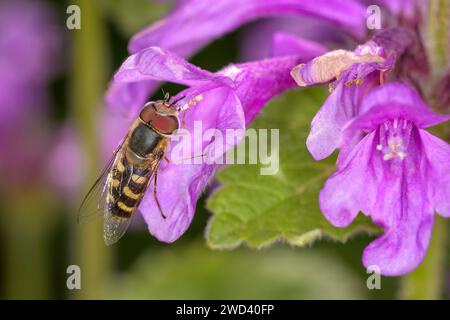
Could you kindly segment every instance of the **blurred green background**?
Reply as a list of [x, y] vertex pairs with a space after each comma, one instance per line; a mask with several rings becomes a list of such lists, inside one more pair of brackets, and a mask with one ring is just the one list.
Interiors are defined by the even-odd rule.
[[[43, 123], [50, 128], [57, 128], [68, 122], [73, 123], [86, 157], [84, 164], [85, 180], [77, 193], [64, 197], [54, 189], [46, 179], [39, 179], [12, 187], [2, 186], [0, 192], [1, 208], [0, 295], [2, 299], [70, 299], [84, 298], [105, 299], [109, 298], [130, 299], [315, 299], [395, 299], [401, 296], [402, 279], [382, 277], [382, 290], [368, 290], [366, 286], [367, 274], [360, 261], [362, 250], [373, 239], [368, 236], [359, 236], [344, 244], [323, 240], [309, 248], [299, 249], [280, 244], [261, 250], [252, 250], [244, 247], [231, 251], [217, 251], [207, 248], [203, 235], [210, 214], [204, 207], [204, 198], [199, 202], [193, 224], [186, 234], [174, 244], [162, 244], [150, 237], [142, 220], [134, 225], [118, 244], [108, 248], [103, 244], [101, 220], [80, 225], [76, 224], [76, 212], [82, 196], [101, 170], [98, 124], [99, 111], [103, 108], [102, 97], [113, 74], [127, 56], [127, 42], [131, 35], [152, 21], [164, 15], [170, 5], [163, 1], [156, 3], [145, 0], [81, 0], [73, 2], [81, 7], [83, 29], [70, 31], [65, 28], [68, 1], [43, 1], [55, 7], [65, 38], [63, 54], [64, 69], [50, 84], [51, 97], [50, 110]], [[216, 41], [191, 59], [196, 65], [214, 71], [238, 58], [239, 36], [242, 29]], [[67, 275], [66, 270], [69, 265], [79, 265], [81, 269], [81, 290], [69, 290], [66, 285]], [[169, 90], [177, 87], [165, 86]]]

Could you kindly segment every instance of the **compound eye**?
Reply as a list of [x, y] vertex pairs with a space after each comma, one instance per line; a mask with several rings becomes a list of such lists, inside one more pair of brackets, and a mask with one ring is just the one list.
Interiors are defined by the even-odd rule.
[[164, 116], [156, 114], [153, 118], [151, 125], [154, 129], [163, 134], [169, 135], [179, 128], [179, 122], [177, 117], [173, 116]]
[[140, 117], [143, 122], [147, 123], [151, 123], [156, 115], [157, 115], [155, 107], [153, 103], [148, 103], [141, 112], [139, 117]]

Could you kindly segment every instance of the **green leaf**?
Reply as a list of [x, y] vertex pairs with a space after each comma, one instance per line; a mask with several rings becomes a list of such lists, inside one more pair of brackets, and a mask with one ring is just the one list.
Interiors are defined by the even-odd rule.
[[325, 236], [343, 242], [353, 235], [361, 232], [374, 233], [379, 230], [362, 214], [348, 228], [334, 228], [322, 215], [318, 206], [318, 194], [325, 180], [335, 169], [335, 157], [318, 162], [313, 159], [308, 152], [305, 143], [312, 118], [325, 99], [325, 91], [316, 88], [291, 92], [272, 102], [264, 109], [264, 113], [255, 121], [253, 128], [279, 129], [279, 172], [275, 175], [260, 175], [261, 165], [231, 165], [217, 174], [221, 186], [208, 200], [207, 206], [214, 214], [207, 229], [207, 243], [212, 248], [232, 248], [244, 243], [251, 247], [260, 248], [279, 240], [285, 241], [296, 246], [305, 246]]
[[365, 299], [368, 292], [363, 281], [349, 269], [332, 250], [296, 251], [286, 248], [271, 249], [264, 252], [250, 251], [246, 249], [231, 251], [212, 251], [202, 246], [198, 241], [188, 246], [180, 246], [146, 252], [127, 272], [115, 276], [109, 283], [110, 287], [107, 291], [112, 299]]

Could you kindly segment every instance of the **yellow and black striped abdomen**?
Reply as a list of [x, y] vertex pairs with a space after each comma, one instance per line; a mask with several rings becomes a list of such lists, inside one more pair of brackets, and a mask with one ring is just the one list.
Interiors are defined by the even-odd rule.
[[107, 205], [108, 210], [111, 212], [112, 216], [121, 219], [129, 219], [139, 205], [146, 191], [152, 173], [146, 165], [146, 161], [144, 159], [141, 165], [137, 166], [130, 163], [124, 153], [116, 161], [111, 173], [108, 190]]

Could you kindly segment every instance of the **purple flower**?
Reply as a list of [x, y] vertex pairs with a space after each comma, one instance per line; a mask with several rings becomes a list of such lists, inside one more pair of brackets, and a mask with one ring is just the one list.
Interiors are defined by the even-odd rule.
[[358, 46], [355, 51], [337, 50], [329, 52], [293, 69], [291, 74], [300, 87], [320, 83], [330, 83], [330, 95], [313, 120], [307, 142], [307, 147], [315, 159], [323, 159], [339, 147], [338, 171], [329, 178], [320, 194], [320, 208], [328, 220], [335, 226], [342, 227], [349, 225], [360, 211], [371, 217], [374, 222], [385, 229], [384, 235], [370, 244], [364, 252], [363, 262], [366, 267], [376, 265], [384, 275], [402, 275], [416, 268], [424, 257], [431, 235], [434, 212], [449, 217], [450, 181], [450, 146], [422, 129], [446, 121], [450, 117], [436, 114], [422, 101], [421, 95], [429, 90], [436, 93], [435, 99], [445, 111], [446, 91], [445, 74], [442, 81], [432, 81], [436, 86], [430, 85], [430, 62], [422, 39], [417, 32], [422, 26], [425, 1], [404, 0], [390, 1], [379, 0], [374, 2], [388, 9], [387, 19], [383, 18], [383, 25], [400, 27], [385, 29], [379, 32], [366, 44]]
[[49, 79], [60, 69], [56, 62], [61, 48], [61, 32], [55, 23], [53, 12], [39, 1], [30, 1], [21, 0], [17, 1], [0, 1], [0, 87], [0, 109], [2, 120], [13, 119], [26, 113], [27, 108], [45, 105], [46, 101], [45, 88]]
[[348, 41], [348, 35], [342, 28], [338, 28], [327, 20], [304, 16], [285, 16], [262, 19], [244, 27], [242, 33], [239, 50], [240, 56], [243, 60], [253, 60], [293, 53], [295, 53], [297, 45], [295, 38], [302, 42], [306, 42], [320, 50], [313, 57], [324, 54], [327, 50], [323, 51], [325, 47], [323, 44], [329, 46], [342, 45]]
[[343, 28], [355, 36], [360, 37], [365, 34], [365, 7], [356, 1], [350, 0], [267, 0], [263, 1], [257, 0], [240, 0], [239, 4], [231, 0], [218, 0], [213, 2], [206, 0], [186, 0], [180, 2], [166, 18], [150, 26], [134, 36], [129, 45], [130, 52], [134, 53], [149, 46], [156, 45], [166, 48], [182, 56], [189, 56], [211, 41], [231, 31], [244, 24], [260, 18], [281, 15], [304, 15], [318, 17], [329, 21]]
[[326, 218], [335, 226], [342, 227], [349, 225], [360, 211], [371, 217], [374, 222], [385, 229], [384, 235], [373, 242], [364, 250], [363, 261], [365, 266], [375, 265], [379, 267], [382, 274], [392, 276], [405, 274], [416, 268], [423, 259], [430, 240], [435, 211], [445, 217], [450, 217], [450, 145], [427, 132], [423, 129], [445, 121], [450, 117], [433, 113], [414, 90], [400, 83], [391, 83], [372, 90], [362, 102], [362, 109], [366, 111], [351, 122], [345, 130], [343, 144], [347, 143], [360, 133], [363, 137], [348, 154], [339, 154], [338, 170], [329, 178], [320, 194], [320, 207]]
[[[289, 56], [229, 66], [216, 73], [212, 73], [198, 68], [166, 50], [156, 47], [151, 47], [127, 58], [115, 76], [110, 90], [122, 90], [127, 87], [151, 80], [175, 82], [187, 86], [187, 89], [174, 96], [173, 100], [182, 99], [178, 102], [179, 106], [188, 107], [185, 116], [186, 129], [190, 132], [194, 132], [194, 121], [201, 121], [202, 136], [208, 129], [218, 130], [224, 137], [227, 129], [235, 129], [238, 133], [233, 141], [220, 141], [210, 138], [200, 143], [193, 136], [189, 139], [181, 139], [171, 143], [172, 150], [182, 149], [183, 145], [192, 146], [190, 155], [194, 157], [203, 154], [205, 150], [214, 150], [214, 159], [220, 158], [242, 138], [246, 125], [250, 123], [267, 101], [282, 92], [296, 85], [289, 75], [289, 70], [301, 60], [295, 56]], [[151, 232], [159, 241], [172, 242], [178, 239], [186, 230], [192, 221], [197, 200], [216, 170], [222, 164], [203, 161], [199, 164], [177, 164], [172, 161], [168, 164], [162, 164], [158, 174], [158, 198], [167, 219], [163, 219], [154, 201], [152, 189], [148, 191], [139, 208]]]
[[[219, 0], [215, 1], [201, 0], [185, 0], [178, 3], [167, 17], [151, 25], [134, 36], [129, 43], [129, 52], [133, 54], [151, 46], [158, 46], [171, 51], [181, 57], [188, 57], [195, 53], [214, 40], [249, 22], [266, 17], [283, 16], [309, 16], [324, 20], [346, 31], [355, 37], [361, 38], [366, 33], [365, 22], [365, 6], [353, 0], [267, 0], [263, 1], [257, 0], [241, 0], [238, 5], [234, 0]], [[107, 103], [113, 110], [120, 109], [123, 104], [130, 107], [129, 111], [134, 111], [142, 106], [148, 96], [157, 86], [156, 81], [148, 80], [137, 85], [128, 85], [128, 91], [113, 90], [114, 94], [110, 91], [106, 96]], [[295, 22], [302, 25], [302, 19]]]
[[[291, 74], [299, 86], [330, 82], [331, 94], [314, 119], [307, 145], [314, 158], [323, 159], [339, 147], [338, 170], [327, 182], [320, 195], [320, 207], [329, 221], [337, 227], [348, 226], [360, 210], [374, 220], [386, 233], [367, 247], [363, 259], [366, 266], [377, 265], [385, 275], [397, 275], [412, 271], [422, 260], [429, 242], [435, 211], [444, 216], [449, 216], [449, 146], [422, 129], [449, 119], [433, 113], [412, 88], [422, 94], [423, 80], [430, 76], [425, 47], [418, 32], [422, 17], [416, 1], [376, 2], [388, 8], [389, 14], [383, 25], [396, 28], [385, 29], [354, 50], [334, 50], [326, 53], [327, 49], [314, 40], [314, 29], [327, 27], [320, 23], [304, 34], [288, 24], [300, 15], [318, 17], [361, 40], [366, 34], [366, 8], [363, 1], [274, 1], [244, 0], [237, 5], [232, 1], [185, 0], [179, 2], [168, 16], [133, 37], [128, 49], [134, 54], [127, 59], [116, 75], [107, 95], [108, 104], [129, 117], [136, 116], [157, 81], [168, 81], [183, 84], [189, 88], [173, 97], [186, 109], [186, 126], [189, 132], [195, 132], [195, 120], [202, 122], [201, 134], [212, 128], [224, 135], [228, 128], [241, 132], [231, 141], [209, 138], [197, 145], [193, 137], [172, 141], [170, 156], [183, 146], [191, 146], [188, 156], [197, 157], [207, 150], [214, 150], [214, 159], [219, 159], [242, 138], [244, 130], [268, 100], [293, 86], [285, 71], [297, 61], [312, 60], [293, 69]], [[154, 201], [151, 187], [141, 204], [140, 208], [152, 234], [161, 241], [172, 242], [178, 239], [191, 223], [198, 198], [221, 163], [195, 162], [192, 164], [163, 163], [158, 173], [158, 197], [167, 219], [163, 219]], [[257, 57], [278, 56], [271, 59], [229, 66], [216, 73], [207, 72], [188, 63], [181, 58], [192, 55], [211, 41], [246, 23], [264, 17], [272, 17], [274, 24], [266, 28], [268, 19], [255, 29], [270, 37], [262, 47], [265, 37], [254, 36], [246, 42], [244, 53]], [[343, 34], [333, 33], [330, 38], [341, 44], [349, 43]], [[404, 83], [384, 84], [389, 81], [400, 81]], [[295, 17], [276, 17], [289, 14]]]
[[77, 198], [84, 178], [85, 178], [86, 159], [84, 159], [81, 149], [81, 143], [73, 124], [71, 123], [67, 123], [60, 128], [58, 132], [56, 132], [55, 138], [52, 142], [52, 148], [49, 150], [46, 163], [47, 178], [51, 181], [49, 181], [66, 200], [71, 201]]
[[362, 99], [369, 90], [383, 82], [386, 76], [392, 69], [396, 60], [411, 44], [411, 35], [403, 29], [387, 29], [365, 44], [357, 47], [355, 51], [335, 50], [315, 58], [307, 63], [296, 66], [291, 73], [299, 86], [306, 86], [318, 83], [327, 83], [336, 79], [330, 86], [331, 94], [313, 119], [310, 133], [307, 139], [307, 147], [315, 159], [319, 160], [327, 157], [341, 144], [342, 130], [348, 121], [360, 113], [360, 103]]
[[[58, 62], [62, 47], [62, 39], [61, 28], [57, 26], [53, 10], [40, 1], [29, 1], [25, 0], [11, 1], [0, 1], [0, 133], [0, 149], [2, 153], [0, 160], [0, 170], [8, 183], [29, 183], [35, 180], [42, 170], [48, 148], [48, 131], [45, 125], [45, 109], [48, 105], [47, 86], [49, 82], [61, 68]], [[11, 170], [12, 167], [21, 168], [20, 170]]]

